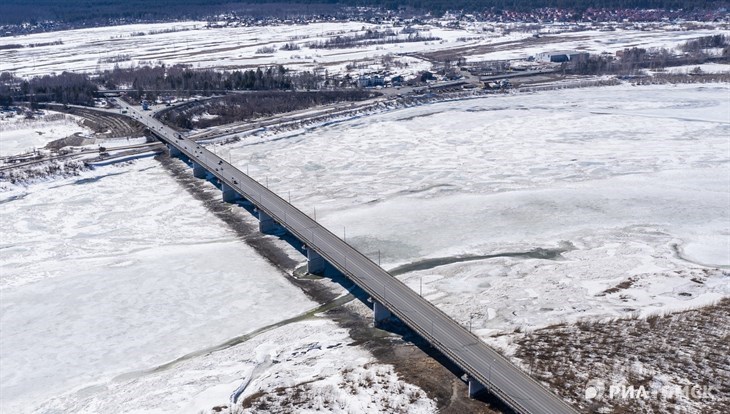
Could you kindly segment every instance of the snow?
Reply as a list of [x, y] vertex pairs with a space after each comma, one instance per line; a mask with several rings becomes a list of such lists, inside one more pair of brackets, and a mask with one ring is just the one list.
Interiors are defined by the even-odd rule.
[[714, 63], [706, 63], [708, 64], [693, 65], [689, 65], [666, 68], [666, 72], [673, 73], [682, 74], [686, 74], [691, 73], [699, 67], [703, 73], [715, 73], [719, 74], [726, 73], [730, 73], [730, 64]]
[[[50, 400], [40, 407], [43, 412], [97, 413], [102, 412], [155, 413], [189, 413], [210, 412], [213, 407], [229, 406], [235, 390], [240, 393], [237, 398], [238, 403], [259, 392], [265, 392], [274, 401], [273, 408], [299, 402], [303, 404], [296, 412], [315, 412], [317, 407], [333, 413], [364, 412], [386, 412], [385, 403], [390, 407], [403, 406], [403, 400], [408, 401], [403, 412], [416, 413], [431, 413], [436, 411], [434, 402], [426, 398], [422, 390], [399, 379], [390, 366], [376, 363], [368, 352], [352, 344], [348, 332], [328, 319], [316, 318], [284, 326], [261, 334], [234, 346], [186, 360], [167, 368], [101, 384], [91, 391], [80, 389]], [[296, 401], [289, 387], [301, 390], [302, 401]], [[372, 379], [373, 386], [364, 387], [365, 379]], [[276, 391], [283, 386], [285, 391]]]
[[[567, 90], [476, 99], [415, 107], [284, 133], [258, 131], [225, 148], [234, 162], [281, 194], [291, 193], [292, 201], [338, 234], [346, 227], [348, 241], [373, 259], [380, 252], [386, 269], [439, 257], [456, 261], [397, 276], [447, 312], [492, 343], [508, 347], [505, 337], [488, 339], [489, 335], [521, 327], [530, 329], [565, 320], [657, 313], [706, 305], [730, 294], [730, 106], [728, 85], [684, 85]], [[195, 413], [226, 404], [238, 388], [241, 400], [264, 391], [276, 407], [302, 397], [298, 411], [369, 412], [401, 408], [409, 413], [435, 412], [435, 404], [352, 341], [346, 331], [326, 319], [313, 317], [274, 329], [275, 324], [316, 306], [174, 181], [153, 159], [143, 159], [127, 165], [101, 167], [78, 176], [0, 192], [0, 217], [6, 228], [0, 235], [0, 387], [0, 412], [114, 412]], [[422, 26], [443, 41], [393, 44], [344, 49], [281, 51], [278, 46], [292, 41], [300, 44], [377, 27], [357, 22], [205, 29], [203, 21], [74, 30], [0, 39], [0, 45], [42, 43], [61, 39], [64, 44], [0, 51], [0, 69], [28, 77], [66, 70], [89, 73], [115, 66], [98, 60], [129, 53], [121, 67], [159, 61], [220, 69], [244, 68], [279, 63], [302, 71], [325, 67], [329, 72], [354, 75], [382, 67], [382, 57], [391, 54], [408, 66], [395, 71], [409, 75], [432, 66], [418, 54], [465, 46], [469, 60], [519, 58], [555, 48], [613, 52], [628, 47], [674, 47], [691, 39], [728, 30], [664, 31], [589, 31], [545, 34], [538, 45], [523, 42], [531, 33], [500, 34]], [[10, 119], [0, 121], [0, 155], [14, 154], [84, 130], [68, 115], [59, 121]], [[553, 260], [525, 255], [539, 248], [559, 252]], [[264, 44], [276, 47], [272, 56], [254, 53]], [[131, 36], [135, 33], [170, 29], [186, 31]], [[703, 65], [707, 72], [726, 71], [719, 65]], [[350, 62], [362, 63], [361, 68], [345, 69]], [[119, 139], [102, 145], [128, 144]], [[223, 346], [234, 337], [242, 343]]]
[[[447, 43], [431, 42], [401, 43], [389, 45], [377, 45], [344, 49], [311, 49], [304, 47], [300, 50], [288, 51], [279, 49], [284, 43], [296, 43], [303, 47], [306, 43], [319, 41], [339, 35], [350, 35], [369, 29], [390, 29], [390, 26], [378, 26], [357, 22], [319, 23], [304, 25], [287, 25], [260, 27], [205, 28], [205, 22], [187, 22], [143, 25], [132, 25], [63, 31], [0, 39], [0, 44], [27, 44], [52, 42], [60, 38], [64, 44], [0, 51], [0, 71], [11, 71], [23, 76], [44, 74], [63, 71], [86, 72], [111, 69], [116, 65], [123, 67], [130, 65], [163, 62], [167, 64], [190, 64], [196, 67], [225, 68], [255, 67], [264, 65], [281, 64], [301, 70], [310, 70], [323, 65], [339, 65], [393, 53], [413, 52], [425, 49], [441, 49], [451, 46]], [[104, 59], [112, 58], [119, 55], [130, 55], [129, 61], [103, 63]], [[450, 37], [451, 30], [433, 28], [432, 35], [442, 37]], [[264, 46], [273, 46], [275, 50], [272, 54], [256, 54], [257, 50]], [[179, 30], [175, 32], [131, 36], [135, 33], [159, 31]]]
[[[216, 406], [230, 406], [234, 393], [239, 401], [260, 392], [278, 400], [275, 405], [288, 406], [296, 395], [304, 395], [300, 412], [312, 412], [317, 407], [333, 412], [383, 412], [395, 406], [409, 413], [435, 413], [435, 405], [422, 390], [401, 380], [391, 366], [377, 363], [369, 352], [354, 344], [347, 331], [330, 320], [306, 313], [317, 306], [272, 266], [183, 189], [154, 159], [143, 159], [136, 162], [88, 170], [78, 177], [13, 188], [0, 194], [0, 220], [7, 225], [0, 241], [0, 333], [0, 384], [3, 390], [0, 411], [49, 413], [60, 412], [192, 413], [209, 412]], [[292, 387], [281, 394], [279, 387]], [[297, 321], [281, 322], [295, 316]]]
[[[583, 27], [579, 32], [560, 24], [544, 24], [542, 37], [537, 42], [532, 39], [533, 29], [517, 24], [490, 23], [491, 33], [469, 25], [463, 29], [450, 29], [431, 24], [413, 26], [418, 32], [442, 39], [437, 41], [398, 43], [330, 49], [311, 49], [306, 44], [341, 36], [349, 36], [369, 30], [392, 30], [398, 32], [404, 28], [388, 24], [376, 25], [359, 22], [312, 23], [305, 25], [279, 25], [263, 27], [230, 27], [206, 28], [205, 22], [176, 22], [83, 29], [0, 38], [0, 45], [18, 44], [23, 45], [46, 43], [62, 40], [63, 44], [0, 50], [0, 71], [10, 71], [19, 76], [34, 76], [65, 71], [90, 72], [112, 69], [116, 65], [123, 67], [148, 64], [188, 64], [195, 68], [237, 69], [279, 64], [295, 70], [326, 70], [331, 74], [358, 76], [362, 73], [384, 68], [383, 58], [389, 55], [400, 64], [391, 66], [392, 73], [411, 77], [419, 71], [430, 69], [433, 63], [420, 54], [453, 49], [453, 55], [466, 57], [469, 61], [484, 60], [523, 59], [544, 51], [574, 49], [597, 53], [618, 51], [628, 47], [656, 48], [660, 47], [675, 48], [688, 40], [709, 35], [730, 34], [726, 29], [694, 29], [656, 24], [631, 30], [622, 28], [609, 32], [601, 29], [612, 24]], [[300, 50], [279, 50], [286, 43], [296, 43]], [[272, 47], [274, 52], [262, 54], [256, 52], [263, 47]], [[129, 56], [128, 60], [112, 61], [119, 56]], [[347, 70], [348, 63], [359, 67]]]
[[[703, 266], [730, 267], [730, 218], [727, 207], [730, 203], [730, 106], [728, 85], [626, 86], [556, 91], [450, 102], [398, 110], [330, 125], [274, 135], [263, 133], [229, 145], [233, 162], [256, 178], [268, 177], [269, 187], [282, 195], [291, 191], [292, 202], [304, 211], [317, 210], [317, 219], [339, 235], [345, 226], [348, 241], [373, 259], [379, 252], [386, 269], [430, 258], [456, 258], [456, 262], [398, 276], [417, 291], [423, 281], [423, 295], [465, 325], [472, 317], [475, 330], [484, 335], [523, 326], [529, 328], [585, 317], [621, 316], [638, 310], [663, 311], [704, 305], [730, 294], [727, 271]], [[556, 259], [505, 256], [460, 262], [461, 257], [528, 252], [537, 248], [562, 250]], [[634, 276], [634, 285], [614, 293], [601, 293]]]
[[41, 148], [49, 142], [78, 133], [89, 134], [89, 130], [79, 125], [80, 118], [75, 116], [51, 111], [44, 111], [43, 115], [36, 116], [30, 120], [21, 115], [9, 117], [7, 112], [0, 115], [0, 156], [9, 156], [31, 151], [35, 148]]
[[[38, 407], [46, 400], [65, 392], [76, 392], [64, 402], [75, 405], [79, 398], [93, 396], [99, 387], [104, 388], [118, 375], [153, 368], [186, 354], [223, 343], [229, 339], [315, 307], [299, 289], [288, 283], [281, 273], [233, 234], [228, 228], [182, 188], [153, 159], [144, 159], [128, 166], [110, 166], [83, 173], [81, 177], [39, 184], [3, 193], [0, 216], [5, 228], [1, 235], [0, 310], [0, 384], [3, 390], [1, 412], [49, 412]], [[190, 400], [183, 389], [173, 396], [182, 404]]]
[[695, 241], [689, 242], [682, 247], [684, 255], [688, 259], [707, 266], [713, 266], [718, 267], [727, 265], [728, 252], [730, 252], [730, 238], [725, 235], [717, 235], [711, 234], [699, 234], [694, 237]]
[[614, 54], [618, 51], [634, 47], [647, 49], [658, 48], [674, 49], [686, 42], [700, 37], [720, 34], [729, 35], [730, 30], [721, 29], [680, 30], [671, 29], [653, 28], [649, 30], [636, 30], [618, 29], [611, 32], [591, 29], [581, 31], [561, 33], [553, 33], [542, 36], [538, 44], [522, 43], [513, 43], [498, 47], [495, 51], [472, 55], [469, 60], [496, 60], [523, 59], [529, 56], [535, 56], [541, 52], [561, 50], [577, 50], [594, 54], [607, 53]]

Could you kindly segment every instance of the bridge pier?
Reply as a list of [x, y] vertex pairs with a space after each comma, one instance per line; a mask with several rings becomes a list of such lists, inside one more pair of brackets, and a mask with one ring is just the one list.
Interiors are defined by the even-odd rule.
[[182, 156], [183, 154], [181, 151], [174, 146], [169, 144], [167, 144], [167, 146], [170, 158], [171, 157], [176, 157], [178, 158]]
[[276, 232], [277, 228], [276, 222], [268, 215], [262, 211], [263, 210], [258, 209], [259, 220], [259, 231], [266, 234], [271, 234]]
[[476, 395], [486, 390], [486, 386], [485, 386], [475, 379], [469, 376], [468, 377], [468, 394], [470, 398], [474, 398]]
[[195, 162], [193, 162], [193, 176], [196, 178], [200, 178], [204, 179], [207, 178], [207, 170], [201, 165]]
[[222, 197], [224, 202], [234, 203], [242, 197], [237, 191], [228, 185], [224, 182], [221, 183]]
[[391, 318], [392, 314], [385, 306], [378, 302], [373, 299], [373, 306], [374, 322], [376, 326], [381, 322], [385, 320]]
[[323, 274], [325, 267], [325, 259], [319, 254], [310, 247], [307, 246], [307, 269], [308, 273], [313, 274]]

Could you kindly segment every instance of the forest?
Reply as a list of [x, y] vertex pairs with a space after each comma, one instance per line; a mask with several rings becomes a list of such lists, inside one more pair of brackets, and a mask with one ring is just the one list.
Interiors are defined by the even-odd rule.
[[266, 10], [279, 16], [289, 15], [302, 15], [333, 14], [344, 7], [359, 6], [373, 6], [394, 10], [407, 8], [427, 12], [441, 13], [447, 10], [461, 10], [475, 12], [486, 10], [524, 11], [539, 8], [548, 7], [580, 11], [592, 8], [619, 9], [711, 10], [730, 5], [729, 0], [354, 0], [293, 0], [285, 2], [268, 0], [131, 0], [124, 1], [96, 0], [3, 0], [0, 10], [0, 24], [19, 24], [25, 22], [33, 23], [48, 20], [68, 22], [84, 22], [130, 20], [153, 21], [202, 18], [228, 11], [242, 11], [249, 14], [256, 13], [257, 9]]
[[33, 78], [28, 81], [19, 79], [4, 71], [0, 76], [0, 106], [5, 107], [19, 101], [28, 101], [32, 104], [43, 102], [55, 102], [67, 104], [93, 105], [94, 100], [98, 87], [87, 75], [64, 72], [58, 75], [49, 75]]
[[[193, 105], [177, 107], [165, 112], [162, 118], [166, 123], [184, 129], [203, 128], [282, 113], [338, 102], [354, 102], [369, 99], [379, 94], [375, 92], [356, 89], [351, 90], [306, 92], [282, 91], [269, 91], [240, 94], [233, 94], [205, 102], [203, 105]], [[209, 117], [199, 117], [205, 113]]]
[[242, 71], [195, 70], [183, 65], [150, 67], [146, 66], [105, 71], [92, 79], [88, 75], [64, 72], [58, 75], [48, 75], [28, 80], [19, 79], [8, 73], [0, 73], [0, 106], [8, 106], [15, 102], [28, 102], [34, 103], [54, 101], [65, 104], [92, 105], [95, 94], [101, 85], [106, 89], [129, 89], [131, 99], [155, 99], [160, 95], [209, 95], [228, 91], [303, 90], [318, 90], [324, 87], [352, 87], [351, 83], [308, 72], [291, 73], [282, 66], [275, 66]]

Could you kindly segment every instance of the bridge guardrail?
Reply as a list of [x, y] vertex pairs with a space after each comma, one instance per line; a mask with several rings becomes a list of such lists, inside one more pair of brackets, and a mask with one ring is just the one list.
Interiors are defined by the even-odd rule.
[[[313, 232], [311, 238], [287, 224], [287, 217], [282, 217], [277, 213], [265, 206], [261, 199], [257, 200], [255, 194], [251, 194], [242, 188], [240, 183], [234, 183], [228, 178], [200, 159], [186, 148], [182, 148], [175, 142], [171, 142], [162, 137], [164, 141], [178, 149], [189, 158], [199, 163], [218, 179], [238, 192], [259, 209], [271, 217], [309, 247], [313, 249], [341, 272], [354, 281], [374, 299], [378, 301], [399, 318], [408, 326], [437, 348], [443, 354], [472, 377], [478, 380], [482, 384], [489, 387], [489, 391], [497, 396], [518, 413], [531, 413], [522, 404], [495, 386], [491, 380], [483, 375], [431, 333], [423, 328], [403, 311], [392, 304], [385, 295], [370, 287], [368, 283], [348, 268], [346, 263], [341, 263], [340, 259], [334, 258], [323, 250], [316, 247]], [[424, 299], [409, 287], [376, 264], [369, 258], [303, 212], [295, 206], [289, 203], [277, 194], [202, 146], [199, 150], [207, 152], [207, 157], [211, 157], [235, 169], [250, 181], [258, 192], [258, 196], [262, 198], [262, 193], [266, 193], [268, 197], [273, 197], [287, 204], [307, 221], [323, 230], [331, 236], [347, 246], [350, 252], [358, 255], [370, 265], [377, 268], [412, 295], [412, 299], [420, 302], [444, 319], [453, 323], [457, 328], [467, 332], [474, 340], [475, 344], [486, 348], [504, 363], [515, 366], [509, 360], [488, 346], [472, 332], [468, 331], [432, 303]], [[528, 376], [524, 375], [535, 385], [554, 398], [559, 398], [543, 385]], [[153, 131], [154, 134], [159, 136], [159, 132]]]

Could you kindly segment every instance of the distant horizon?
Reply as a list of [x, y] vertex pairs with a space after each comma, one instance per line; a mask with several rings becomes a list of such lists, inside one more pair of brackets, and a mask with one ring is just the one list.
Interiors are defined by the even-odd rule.
[[[152, 2], [136, 0], [114, 3], [101, 0], [80, 1], [46, 0], [25, 1], [21, 0], [5, 0], [0, 8], [0, 25], [36, 24], [47, 21], [80, 26], [108, 23], [118, 20], [141, 22], [163, 21], [206, 18], [224, 13], [237, 13], [239, 17], [274, 18], [351, 13], [352, 6], [365, 6], [409, 13], [443, 15], [446, 11], [498, 14], [502, 11], [517, 12], [530, 12], [546, 8], [572, 12], [572, 17], [580, 19], [586, 10], [656, 10], [668, 12], [719, 11], [730, 6], [730, 0], [708, 0], [700, 2], [692, 0], [483, 0], [407, 0], [403, 1], [383, 0], [362, 0], [354, 2], [339, 0], [304, 0], [284, 1], [252, 0], [163, 0]], [[289, 5], [285, 9], [280, 5]]]

